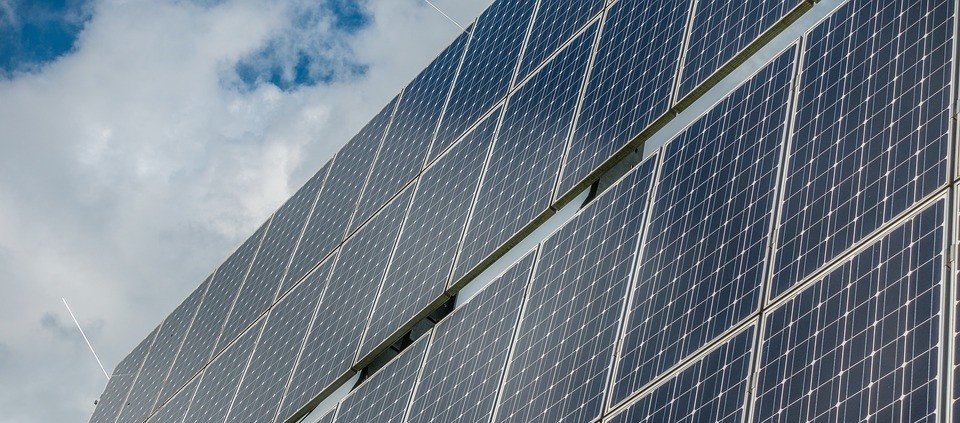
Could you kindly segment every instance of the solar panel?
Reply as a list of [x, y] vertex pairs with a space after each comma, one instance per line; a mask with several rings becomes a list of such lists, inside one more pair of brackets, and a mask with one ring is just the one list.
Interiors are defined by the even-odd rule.
[[682, 99], [784, 17], [807, 0], [782, 0], [778, 1], [760, 0], [733, 1], [719, 0], [698, 0], [696, 4], [679, 82], [677, 99]]
[[478, 18], [471, 41], [450, 96], [431, 151], [430, 158], [436, 157], [446, 148], [454, 143], [470, 126], [476, 122], [499, 101], [507, 94], [532, 13], [536, 5], [536, 0], [497, 0]]
[[825, 275], [766, 317], [758, 382], [755, 414], [757, 422], [839, 421], [913, 422], [942, 420], [937, 409], [941, 346], [939, 342], [942, 322], [940, 307], [944, 274], [945, 201], [939, 201]]
[[305, 343], [304, 350], [295, 368], [290, 386], [283, 400], [279, 415], [282, 420], [289, 417], [326, 389], [330, 384], [348, 372], [356, 355], [362, 333], [367, 322], [385, 271], [385, 266], [393, 249], [412, 196], [412, 189], [408, 188], [341, 246], [325, 292]]
[[955, 2], [927, 0], [865, 1], [851, 0], [808, 34], [800, 83], [797, 117], [788, 159], [789, 170], [782, 209], [772, 295], [779, 295], [864, 237], [946, 182], [950, 100]]
[[292, 260], [284, 283], [291, 285], [305, 276], [344, 239], [351, 217], [357, 206], [357, 193], [361, 192], [366, 182], [369, 171], [389, 124], [399, 97], [395, 98], [349, 142], [338, 152], [332, 163], [324, 186], [319, 195], [308, 223], [301, 238], [300, 244]]
[[562, 171], [558, 194], [565, 194], [640, 133], [668, 111], [674, 77], [678, 66], [683, 35], [690, 6], [690, 0], [645, 1], [641, 0], [621, 0], [612, 5], [608, 11], [600, 38], [600, 42], [574, 132]]
[[421, 176], [392, 260], [387, 271], [381, 291], [359, 353], [361, 357], [369, 353], [434, 300], [443, 295], [469, 210], [476, 193], [478, 183], [499, 117], [498, 113], [492, 115], [433, 164]]
[[531, 252], [472, 298], [435, 326], [423, 372], [418, 380], [407, 423], [449, 422], [454, 423], [486, 423], [490, 420], [526, 288], [534, 263], [535, 253]]
[[[264, 237], [261, 247], [254, 260], [224, 328], [222, 339], [233, 339], [268, 309], [275, 301], [281, 289], [281, 283], [289, 262], [305, 226], [325, 177], [326, 171], [322, 170], [316, 174], [284, 204], [277, 211], [272, 217], [268, 231]], [[293, 281], [286, 282], [292, 285]]]
[[187, 297], [163, 322], [148, 356], [126, 401], [128, 405], [124, 407], [118, 421], [134, 421], [141, 422], [155, 410], [161, 389], [188, 331], [208, 286], [209, 278]]
[[403, 96], [398, 105], [391, 127], [384, 140], [383, 145], [372, 168], [370, 178], [362, 194], [352, 225], [356, 227], [367, 219], [379, 208], [416, 176], [423, 166], [434, 136], [443, 106], [466, 48], [468, 36], [465, 32], [459, 37], [405, 88]]
[[796, 48], [789, 48], [664, 147], [664, 163], [657, 183], [648, 227], [638, 260], [638, 271], [628, 312], [612, 395], [613, 403], [617, 404], [757, 310], [763, 295], [762, 285], [774, 208], [774, 197], [789, 113], [790, 91], [794, 81]]
[[556, 51], [579, 30], [583, 28], [590, 20], [602, 12], [606, 1], [602, 0], [584, 0], [573, 2], [566, 0], [540, 0], [540, 2], [518, 71], [517, 80], [521, 81]]
[[235, 395], [240, 382], [263, 326], [263, 318], [238, 339], [226, 348], [221, 355], [217, 356], [203, 372], [196, 393], [185, 418], [184, 422], [218, 422], [224, 420], [231, 402]]
[[199, 378], [192, 380], [185, 385], [182, 390], [177, 393], [152, 416], [146, 421], [149, 423], [183, 423], [187, 411], [193, 398], [199, 379]]
[[517, 232], [547, 210], [551, 204], [554, 187], [577, 101], [579, 97], [591, 47], [597, 31], [592, 27], [581, 35], [510, 97], [503, 122], [496, 139], [469, 223], [454, 273], [454, 281], [465, 275], [486, 259]]
[[315, 272], [298, 285], [271, 310], [265, 324], [265, 328], [252, 357], [227, 418], [227, 422], [246, 422], [257, 423], [273, 421], [277, 413], [280, 401], [309, 327], [327, 280], [328, 271], [333, 262], [327, 261]]
[[116, 367], [99, 399], [98, 403], [91, 418], [89, 423], [104, 423], [117, 421], [119, 414], [124, 406], [128, 395], [159, 331], [159, 327], [154, 330], [131, 351]]
[[[235, 339], [242, 328], [238, 330], [230, 327], [228, 319], [229, 312], [240, 299], [256, 293], [244, 291], [244, 282], [248, 274], [250, 267], [258, 253], [263, 239], [268, 231], [272, 220], [272, 216], [232, 255], [218, 269], [212, 283], [212, 287], [219, 285], [224, 288], [220, 290], [210, 289], [206, 298], [215, 301], [218, 306], [223, 305], [227, 310], [220, 312], [215, 312], [213, 322], [217, 325], [223, 324], [224, 328], [210, 327], [219, 329], [220, 335], [213, 353], [215, 355], [222, 351], [224, 347]], [[205, 318], [203, 322], [210, 322]]]
[[402, 423], [416, 379], [422, 363], [427, 343], [428, 336], [408, 348], [393, 360], [365, 381], [340, 403], [335, 422], [340, 423], [368, 423], [372, 422], [385, 423]]
[[555, 423], [592, 421], [602, 413], [604, 391], [619, 329], [619, 321], [627, 291], [656, 159], [645, 161], [544, 242], [531, 284], [530, 295], [522, 313], [514, 348], [508, 365], [495, 420], [499, 422], [546, 422]]
[[754, 326], [728, 340], [699, 360], [690, 365], [628, 406], [619, 414], [606, 422], [611, 423], [653, 423], [657, 422], [688, 423], [698, 422], [735, 423], [744, 422], [744, 418], [754, 339]]
[[231, 340], [222, 339], [217, 343], [228, 313], [239, 291], [247, 269], [255, 254], [262, 238], [267, 229], [267, 224], [264, 224], [233, 253], [215, 272], [192, 325], [186, 337], [161, 393], [162, 402], [205, 366], [214, 354], [214, 345], [218, 345], [217, 352]]

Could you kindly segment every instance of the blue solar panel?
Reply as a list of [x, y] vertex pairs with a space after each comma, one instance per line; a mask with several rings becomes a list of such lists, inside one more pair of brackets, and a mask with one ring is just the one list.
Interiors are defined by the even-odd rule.
[[127, 405], [122, 410], [119, 421], [134, 421], [141, 422], [155, 410], [160, 392], [167, 376], [183, 342], [206, 291], [208, 284], [206, 281], [199, 287], [164, 320], [159, 331], [148, 356], [126, 401]]
[[708, 422], [719, 423], [743, 423], [744, 418], [754, 339], [754, 327], [750, 325], [748, 329], [725, 342], [702, 358], [626, 407], [623, 412], [610, 419], [607, 423], [657, 423], [661, 422], [682, 423]]
[[531, 252], [436, 326], [427, 357], [412, 401], [408, 423], [429, 423], [438, 422], [461, 423], [487, 423], [490, 419], [526, 288], [534, 263], [535, 253]]
[[365, 334], [359, 355], [364, 356], [373, 350], [421, 310], [443, 294], [472, 201], [475, 196], [479, 180], [500, 114], [494, 114], [440, 158], [421, 176], [392, 260], [387, 271], [378, 301]]
[[619, 321], [627, 292], [656, 160], [647, 160], [612, 187], [542, 244], [528, 299], [517, 330], [519, 334], [508, 366], [495, 419], [499, 422], [546, 422], [555, 423], [592, 421], [599, 417], [604, 407], [604, 392], [619, 330]]
[[236, 398], [227, 417], [227, 422], [248, 422], [253, 423], [272, 422], [276, 416], [281, 398], [304, 340], [307, 331], [326, 283], [326, 278], [331, 262], [328, 261], [302, 283], [296, 286], [271, 310], [249, 366], [245, 373]]
[[184, 422], [219, 422], [224, 421], [230, 405], [236, 393], [240, 381], [263, 326], [263, 320], [260, 320], [211, 362], [202, 375], [196, 393], [185, 418]]
[[500, 100], [507, 94], [531, 16], [536, 4], [536, 0], [498, 0], [478, 18], [467, 52], [453, 88], [437, 133], [430, 157], [436, 157], [446, 148], [454, 143], [471, 125], [475, 123]]
[[395, 98], [349, 142], [339, 151], [330, 166], [329, 174], [320, 193], [295, 255], [292, 260], [284, 283], [291, 285], [303, 278], [329, 254], [344, 238], [351, 218], [357, 206], [357, 198], [366, 183], [370, 168], [387, 130], [399, 97]]
[[677, 99], [681, 99], [688, 94], [743, 50], [795, 8], [802, 4], [807, 0], [747, 0], [739, 1], [717, 0], [697, 0], [679, 83]]
[[418, 373], [422, 363], [428, 339], [424, 338], [408, 348], [401, 354], [365, 381], [340, 403], [335, 422], [340, 423], [402, 423]]
[[955, 1], [911, 0], [882, 1], [851, 0], [809, 33], [800, 83], [797, 116], [789, 158], [772, 293], [777, 296], [946, 182], [950, 100]]
[[468, 37], [465, 32], [449, 46], [415, 79], [404, 89], [404, 93], [399, 103], [391, 126], [371, 171], [370, 179], [364, 190], [351, 226], [356, 228], [382, 206], [407, 183], [414, 179], [423, 166], [434, 136], [443, 106], [466, 48]]
[[502, 124], [492, 151], [469, 223], [454, 273], [454, 281], [467, 274], [536, 217], [546, 212], [551, 204], [558, 171], [572, 122], [575, 107], [579, 97], [591, 47], [597, 31], [592, 27], [581, 35], [510, 97]]
[[606, 0], [582, 0], [578, 1], [560, 0], [540, 0], [540, 2], [531, 31], [530, 35], [526, 44], [518, 72], [517, 80], [521, 81], [558, 49], [589, 21], [600, 13], [604, 7]]
[[154, 415], [149, 418], [148, 423], [183, 423], [187, 411], [193, 398], [199, 379], [193, 379], [184, 386], [184, 388], [175, 395], [161, 408]]
[[791, 47], [665, 146], [661, 175], [654, 188], [656, 193], [648, 227], [638, 262], [638, 272], [625, 325], [625, 333], [612, 392], [613, 404], [618, 403], [757, 310], [763, 295], [762, 286], [782, 150], [788, 120], [790, 92], [794, 78], [796, 49]]
[[104, 391], [99, 398], [98, 404], [91, 418], [89, 423], [102, 423], [115, 422], [126, 402], [127, 397], [148, 354], [158, 332], [159, 327], [154, 330], [131, 351], [116, 367]]
[[412, 196], [412, 189], [408, 188], [364, 226], [340, 248], [325, 292], [305, 344], [304, 351], [297, 364], [279, 414], [281, 419], [286, 419], [321, 393], [333, 382], [347, 373], [353, 364], [364, 328], [367, 322], [385, 271], [385, 266], [393, 249]]
[[942, 411], [937, 410], [941, 347], [939, 343], [942, 320], [940, 307], [944, 274], [945, 201], [939, 201], [806, 288], [800, 294], [766, 316], [755, 413], [757, 422], [838, 421], [914, 422], [942, 421]]
[[563, 195], [575, 187], [616, 152], [625, 146], [643, 130], [668, 111], [690, 4], [689, 0], [646, 1], [642, 0], [620, 0], [609, 9], [600, 38], [600, 43], [576, 126], [563, 169], [558, 194]]
[[259, 251], [254, 260], [224, 328], [221, 339], [231, 340], [263, 314], [275, 301], [281, 289], [281, 283], [292, 255], [305, 226], [325, 177], [325, 171], [322, 170], [312, 178], [273, 215]]

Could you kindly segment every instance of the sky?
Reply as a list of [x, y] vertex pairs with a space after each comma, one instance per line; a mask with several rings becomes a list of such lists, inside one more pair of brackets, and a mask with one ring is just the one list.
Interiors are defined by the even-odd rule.
[[[60, 300], [66, 298], [109, 371], [275, 210], [461, 31], [422, 0], [52, 0], [0, 0], [0, 382], [0, 422], [87, 422], [107, 381]], [[432, 0], [445, 12], [465, 26], [490, 4], [491, 0]]]

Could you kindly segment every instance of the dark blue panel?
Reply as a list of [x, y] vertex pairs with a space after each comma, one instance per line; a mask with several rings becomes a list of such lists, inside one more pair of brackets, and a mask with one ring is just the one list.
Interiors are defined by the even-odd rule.
[[435, 158], [445, 149], [454, 143], [471, 125], [475, 123], [500, 100], [507, 94], [531, 16], [536, 4], [536, 0], [498, 0], [479, 17], [463, 63], [453, 88], [429, 157]]
[[375, 216], [341, 247], [329, 280], [327, 289], [320, 303], [302, 354], [296, 366], [290, 387], [285, 395], [280, 413], [281, 420], [289, 417], [323, 391], [330, 384], [346, 373], [353, 365], [362, 334], [374, 304], [390, 255], [393, 250], [412, 195], [412, 189], [408, 188]]
[[797, 115], [790, 156], [777, 250], [773, 295], [781, 293], [946, 182], [950, 98], [953, 43], [953, 19], [956, 2], [939, 0], [907, 0], [881, 1], [853, 0], [809, 33], [800, 84]]
[[766, 317], [755, 412], [756, 422], [842, 421], [911, 422], [940, 421], [936, 408], [941, 349], [939, 342], [942, 321], [940, 307], [944, 274], [944, 227], [945, 201], [940, 201], [832, 271]]
[[112, 423], [116, 421], [125, 403], [126, 399], [147, 356], [160, 328], [156, 328], [118, 364], [99, 399], [98, 404], [91, 418], [89, 423]]
[[750, 378], [751, 351], [754, 340], [753, 326], [731, 339], [630, 405], [621, 413], [609, 421], [609, 423], [657, 423], [661, 422], [682, 423], [709, 422], [718, 423], [738, 423], [743, 421]]
[[292, 260], [284, 283], [291, 285], [305, 276], [315, 267], [343, 240], [351, 218], [357, 206], [358, 194], [362, 191], [367, 179], [370, 168], [390, 123], [398, 98], [395, 98], [348, 143], [337, 154], [330, 166], [330, 170], [323, 188], [320, 193], [296, 253]]
[[423, 167], [425, 159], [433, 139], [443, 106], [464, 53], [468, 38], [467, 34], [462, 34], [407, 86], [399, 103], [391, 126], [371, 171], [370, 179], [364, 190], [351, 226], [355, 228], [370, 217], [406, 184], [412, 180]]
[[148, 356], [126, 401], [127, 405], [123, 408], [119, 421], [132, 421], [141, 422], [155, 410], [162, 387], [197, 312], [209, 284], [209, 279], [199, 287], [164, 320]]
[[[161, 393], [161, 402], [168, 398], [186, 382], [199, 372], [203, 366], [207, 364], [212, 356], [227, 316], [238, 293], [247, 270], [266, 231], [266, 225], [263, 225], [223, 263], [213, 276], [210, 285], [173, 366]], [[222, 340], [220, 346], [224, 345], [233, 340]]]
[[[292, 255], [296, 247], [323, 183], [327, 171], [323, 169], [316, 174], [275, 213], [270, 221], [269, 228], [247, 276], [227, 321], [221, 339], [231, 340], [261, 316], [274, 302], [281, 288], [281, 283]], [[288, 285], [294, 283], [287, 280]]]
[[683, 35], [690, 6], [690, 0], [647, 1], [643, 0], [621, 0], [611, 6], [604, 25], [597, 54], [562, 174], [559, 195], [566, 193], [669, 109], [672, 88], [679, 61]]
[[193, 400], [185, 417], [185, 422], [222, 422], [225, 418], [252, 353], [263, 326], [263, 319], [253, 326], [211, 362], [202, 375]]
[[654, 158], [641, 164], [543, 243], [530, 290], [530, 297], [524, 309], [513, 354], [506, 371], [506, 379], [495, 421], [524, 423], [543, 422], [556, 423], [593, 421], [603, 412], [605, 387], [620, 327], [619, 322], [628, 288], [638, 240], [642, 226], [655, 163]]
[[270, 312], [262, 335], [241, 384], [226, 421], [231, 422], [268, 423], [273, 421], [278, 411], [280, 401], [293, 368], [297, 356], [300, 352], [307, 331], [326, 283], [326, 278], [331, 262], [327, 261], [313, 275], [294, 287]]
[[773, 216], [775, 191], [789, 111], [790, 90], [794, 79], [796, 48], [790, 48], [667, 145], [645, 241], [641, 249], [637, 278], [633, 291], [612, 397], [618, 403], [755, 311], [763, 296], [762, 284]]
[[681, 99], [688, 94], [772, 26], [806, 0], [743, 0], [739, 1], [717, 0], [697, 0], [691, 31], [682, 69], [677, 100]]
[[368, 379], [340, 403], [336, 419], [336, 423], [402, 423], [418, 373], [422, 363], [428, 339], [421, 339], [418, 343], [414, 344]]
[[541, 0], [538, 8], [530, 35], [526, 45], [518, 72], [517, 80], [521, 81], [528, 75], [548, 57], [556, 51], [591, 19], [600, 13], [603, 9], [606, 0], [582, 0], [578, 1], [560, 0]]
[[176, 394], [153, 415], [149, 418], [148, 423], [183, 423], [184, 419], [194, 395], [199, 379], [193, 379], [185, 385], [183, 389]]
[[386, 274], [379, 298], [364, 337], [359, 354], [363, 356], [370, 352], [444, 292], [466, 219], [475, 196], [480, 177], [499, 117], [498, 113], [491, 116], [427, 169], [420, 179], [392, 261]]
[[531, 252], [436, 326], [422, 374], [419, 379], [407, 422], [412, 423], [486, 423], [490, 420], [525, 291], [534, 264], [535, 252]]
[[590, 49], [596, 34], [595, 27], [585, 32], [513, 94], [508, 103], [503, 123], [498, 133], [463, 243], [454, 273], [454, 281], [463, 276], [486, 258], [518, 231], [547, 210], [552, 201], [553, 191], [583, 80]]

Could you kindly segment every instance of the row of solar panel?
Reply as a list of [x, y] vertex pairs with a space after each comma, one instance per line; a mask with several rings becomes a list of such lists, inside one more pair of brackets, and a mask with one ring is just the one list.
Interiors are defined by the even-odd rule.
[[[853, 13], [858, 8], [880, 8], [853, 2], [807, 37], [797, 116], [788, 162], [772, 294], [777, 296], [945, 183], [951, 58], [952, 45], [952, 4], [930, 0], [927, 15], [915, 15], [896, 2], [874, 13]], [[519, 171], [540, 173], [540, 153], [516, 151], [539, 134], [564, 133], [556, 124], [572, 117], [576, 89], [559, 90], [576, 84], [564, 82], [584, 73], [595, 24], [591, 26], [512, 95], [507, 107], [501, 107], [404, 190], [321, 265], [302, 285], [329, 286], [319, 305], [321, 309], [300, 362], [320, 363], [298, 369], [300, 397], [286, 401], [287, 411], [296, 410], [348, 370], [355, 359], [356, 343], [367, 330], [360, 357], [432, 300], [443, 295], [446, 278], [485, 158], [492, 156], [485, 172], [484, 181], [509, 181]], [[786, 54], [719, 106], [690, 129], [670, 146], [692, 145], [724, 137], [737, 148], [700, 145], [685, 153], [667, 148], [668, 157], [713, 148], [719, 162], [704, 163], [703, 157], [678, 159], [661, 178], [676, 190], [673, 202], [656, 202], [650, 225], [663, 235], [649, 239], [660, 253], [643, 256], [638, 283], [651, 294], [631, 306], [631, 317], [646, 312], [644, 323], [626, 334], [626, 343], [639, 342], [634, 354], [643, 369], [619, 375], [627, 392], [674, 364], [667, 358], [692, 352], [753, 310], [763, 292], [732, 283], [740, 278], [760, 281], [781, 141], [755, 142], [784, 130], [792, 68]], [[119, 366], [105, 396], [115, 393], [95, 414], [127, 421], [141, 421], [229, 344], [298, 278], [288, 276], [278, 289], [269, 283], [280, 279], [315, 197], [324, 198], [326, 166]], [[699, 197], [693, 194], [701, 184], [715, 184], [716, 173], [728, 178], [745, 172], [762, 179]], [[823, 83], [828, 79], [860, 82], [863, 75], [898, 75], [899, 83], [873, 86]], [[389, 106], [357, 138], [377, 139], [395, 113]], [[716, 292], [689, 290], [688, 279], [710, 277]], [[709, 303], [718, 314], [704, 322], [688, 311]], [[711, 224], [695, 234], [688, 225], [691, 216], [709, 216]], [[335, 168], [341, 157], [363, 158], [364, 153], [347, 146], [328, 167]], [[864, 143], [817, 143], [823, 137], [871, 141]], [[535, 194], [526, 192], [501, 203], [511, 206]], [[511, 191], [501, 186], [480, 204], [496, 204], [495, 194]], [[871, 125], [863, 116], [892, 121], [890, 125]], [[750, 112], [770, 113], [759, 120], [742, 119]], [[898, 23], [903, 32], [891, 33], [887, 19]], [[504, 223], [493, 220], [477, 227], [488, 230]], [[277, 383], [287, 375], [275, 373], [263, 380]], [[365, 287], [332, 282], [361, 280]], [[648, 334], [664, 326], [678, 330]], [[657, 342], [635, 341], [658, 336]], [[374, 308], [373, 323], [365, 319]], [[894, 105], [886, 100], [905, 98]]]

